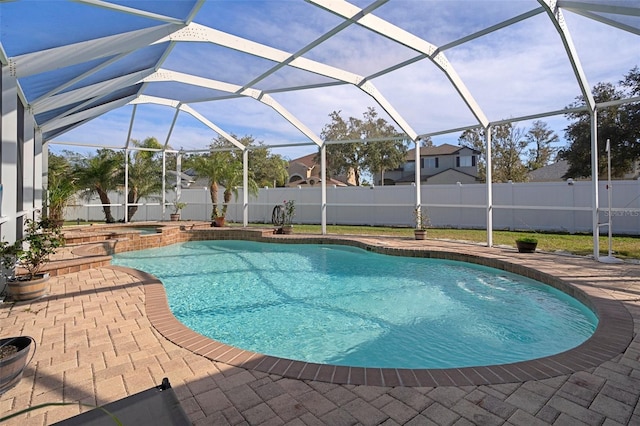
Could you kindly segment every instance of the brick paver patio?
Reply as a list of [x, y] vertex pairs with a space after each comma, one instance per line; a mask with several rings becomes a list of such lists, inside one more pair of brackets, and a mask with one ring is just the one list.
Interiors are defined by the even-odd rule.
[[[195, 425], [326, 425], [472, 425], [546, 425], [601, 425], [640, 424], [640, 343], [634, 330], [631, 341], [621, 352], [584, 368], [538, 380], [502, 380], [497, 384], [470, 384], [463, 386], [425, 386], [421, 383], [411, 386], [379, 386], [329, 383], [325, 381], [284, 377], [269, 370], [211, 360], [169, 340], [162, 324], [156, 328], [149, 316], [149, 309], [158, 309], [149, 292], [155, 283], [143, 274], [131, 274], [122, 268], [104, 266], [52, 277], [50, 296], [31, 303], [3, 304], [0, 310], [1, 336], [30, 335], [37, 341], [37, 350], [20, 383], [0, 397], [0, 413], [5, 414], [45, 402], [78, 401], [92, 405], [105, 404], [159, 384], [164, 376], [169, 378], [184, 410]], [[449, 251], [505, 260], [555, 276], [576, 285], [627, 315], [625, 308], [636, 323], [640, 317], [640, 264], [601, 264], [587, 258], [544, 253], [521, 255], [509, 248], [488, 248], [478, 245], [429, 240], [355, 237], [361, 242], [390, 248]], [[75, 405], [40, 409], [6, 423], [23, 425], [47, 425], [79, 413], [81, 409]], [[592, 359], [586, 344], [583, 353], [575, 353], [576, 359]]]

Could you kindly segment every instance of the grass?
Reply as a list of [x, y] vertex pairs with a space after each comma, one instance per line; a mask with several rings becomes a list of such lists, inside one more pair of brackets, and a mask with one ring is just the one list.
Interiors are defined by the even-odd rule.
[[[508, 246], [515, 247], [515, 240], [520, 237], [535, 237], [538, 241], [538, 249], [542, 251], [555, 252], [564, 252], [584, 256], [593, 254], [593, 242], [591, 234], [548, 233], [493, 230], [493, 244], [497, 246]], [[388, 236], [406, 238], [413, 238], [413, 228], [362, 226], [328, 225], [327, 230], [328, 234], [347, 235], [367, 235]], [[488, 241], [486, 230], [469, 229], [430, 228], [427, 231], [427, 237], [431, 239], [442, 239], [480, 243]], [[627, 259], [640, 259], [640, 236], [614, 236], [612, 240], [613, 254], [617, 257]], [[294, 229], [298, 233], [321, 234], [321, 225], [309, 225], [295, 224]], [[605, 235], [600, 237], [600, 255], [608, 255], [608, 240]], [[272, 225], [262, 224], [250, 224], [250, 226], [263, 227], [269, 227]], [[68, 222], [64, 225], [76, 225], [76, 222]], [[241, 226], [238, 224], [226, 223], [231, 226]]]
[[[593, 239], [591, 234], [574, 234], [540, 233], [493, 230], [493, 244], [499, 246], [508, 246], [515, 247], [515, 240], [520, 237], [535, 237], [538, 241], [538, 250], [553, 252], [559, 251], [579, 255], [589, 255], [593, 253]], [[413, 228], [405, 228], [360, 226], [341, 226], [327, 225], [327, 233], [342, 235], [374, 235], [413, 238]], [[434, 239], [442, 239], [472, 242], [487, 242], [487, 234], [485, 230], [428, 228], [427, 233], [427, 238]], [[612, 246], [615, 257], [628, 258], [640, 259], [640, 237], [634, 236], [614, 236], [612, 240]], [[295, 232], [300, 233], [321, 234], [321, 225], [301, 225], [294, 225]], [[600, 252], [603, 256], [608, 254], [608, 240], [605, 235], [600, 237]]]

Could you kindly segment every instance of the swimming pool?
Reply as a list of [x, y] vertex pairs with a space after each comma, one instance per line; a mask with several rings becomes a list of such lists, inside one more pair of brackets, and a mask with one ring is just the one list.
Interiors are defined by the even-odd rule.
[[122, 232], [126, 233], [127, 232], [136, 231], [140, 233], [140, 235], [150, 235], [157, 234], [159, 231], [157, 227], [153, 226], [139, 226], [137, 227], [131, 226], [127, 227], [126, 227], [111, 229], [112, 232]]
[[408, 368], [441, 368], [508, 363], [550, 355], [575, 347], [590, 337], [598, 322], [590, 310], [565, 294], [550, 287], [506, 272], [471, 264], [441, 260], [387, 256], [345, 246], [256, 243], [244, 241], [203, 241], [116, 255], [112, 263], [136, 268], [154, 274], [164, 282], [172, 312], [184, 323], [202, 334], [237, 347], [275, 356], [312, 362], [356, 366]]

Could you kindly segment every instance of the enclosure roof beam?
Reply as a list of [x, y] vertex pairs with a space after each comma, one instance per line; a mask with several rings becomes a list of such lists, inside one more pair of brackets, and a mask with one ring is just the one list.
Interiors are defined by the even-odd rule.
[[9, 61], [15, 77], [20, 78], [102, 58], [109, 58], [113, 56], [131, 52], [159, 42], [169, 41], [167, 37], [172, 33], [180, 30], [183, 27], [171, 24], [167, 24], [158, 26], [124, 33], [62, 46], [12, 57]]
[[211, 129], [241, 150], [243, 151], [247, 148], [242, 143], [216, 125], [189, 106], [182, 103], [179, 108], [183, 111], [188, 113]]
[[179, 24], [185, 24], [182, 20], [167, 16], [150, 12], [135, 8], [119, 5], [101, 0], [74, 0], [77, 2], [100, 7], [118, 12], [122, 12], [144, 18], [161, 21], [166, 23]]
[[[443, 71], [479, 123], [486, 126], [488, 119], [442, 51], [440, 53], [436, 46], [372, 14], [366, 14], [356, 21], [361, 26], [425, 55], [439, 68]], [[345, 1], [337, 0], [307, 0], [337, 15], [347, 19], [359, 13], [361, 9]], [[413, 141], [418, 136], [409, 134]]]
[[[558, 2], [560, 6], [564, 9], [593, 20], [616, 28], [636, 35], [640, 35], [640, 30], [632, 26], [624, 24], [596, 13], [593, 13], [592, 10], [599, 11], [607, 10], [607, 13], [628, 15], [633, 16], [640, 16], [640, 9], [636, 8], [628, 8], [600, 5], [596, 6], [604, 6], [606, 7], [590, 8], [579, 7], [574, 6], [576, 2]], [[630, 13], [622, 13], [628, 9]], [[579, 5], [583, 5], [583, 3], [579, 3]]]
[[[242, 87], [243, 90], [254, 86], [258, 83], [276, 72], [282, 68], [289, 65], [295, 59], [301, 57], [306, 53], [328, 40], [335, 35], [354, 23], [353, 19], [345, 20], [335, 27], [314, 40], [291, 55], [285, 60], [280, 62]], [[358, 17], [365, 13], [368, 13], [376, 9], [389, 1], [390, 0], [377, 0], [370, 5], [357, 15]]]
[[551, 21], [554, 25], [560, 37], [575, 75], [576, 79], [584, 99], [591, 112], [595, 107], [595, 102], [592, 94], [585, 74], [581, 64], [576, 50], [572, 40], [570, 32], [567, 26], [562, 12], [557, 5], [556, 0], [536, 0], [542, 5]]
[[68, 116], [46, 124], [40, 127], [40, 129], [43, 133], [52, 131], [66, 126], [80, 123], [92, 119], [116, 108], [124, 106], [135, 99], [135, 94], [118, 100], [100, 105]]
[[259, 90], [253, 89], [248, 89], [242, 90], [241, 86], [228, 83], [164, 69], [160, 69], [155, 73], [142, 80], [145, 82], [170, 81], [183, 83], [231, 93], [239, 93], [239, 95], [252, 98], [268, 106], [274, 110], [316, 144], [320, 146], [322, 141], [318, 136], [274, 99], [268, 95]]
[[138, 104], [153, 104], [165, 106], [172, 108], [179, 108], [180, 102], [176, 100], [146, 95], [139, 95], [129, 103], [133, 105]]
[[125, 145], [125, 149], [128, 149], [130, 144], [133, 127], [137, 110], [137, 104], [134, 104], [132, 110], [131, 117], [129, 126], [126, 140]]
[[9, 61], [8, 56], [7, 58], [6, 52], [3, 47], [1, 41], [0, 43], [0, 64], [4, 65], [8, 65]]
[[291, 59], [292, 55], [287, 52], [229, 34], [201, 25], [193, 23], [186, 28], [176, 31], [166, 38], [166, 40], [200, 42], [205, 41], [252, 55], [277, 62], [287, 61], [290, 66], [330, 78], [352, 84], [371, 96], [410, 137], [415, 138], [417, 134], [384, 97], [380, 93], [371, 82], [367, 81], [363, 76], [309, 59], [298, 57]]
[[637, 7], [631, 7], [623, 6], [619, 4], [599, 3], [582, 2], [567, 0], [558, 0], [557, 3], [558, 7], [576, 12], [583, 11], [588, 11], [619, 15], [634, 16], [640, 16], [640, 9]]
[[122, 88], [133, 85], [138, 83], [148, 75], [154, 72], [153, 68], [140, 71], [91, 85], [42, 99], [32, 104], [31, 107], [34, 114], [38, 114], [52, 110], [85, 100], [92, 101], [102, 96], [107, 95]]
[[175, 124], [177, 120], [178, 116], [180, 112], [180, 108], [178, 107], [175, 112], [171, 125], [168, 131], [164, 146], [165, 151], [169, 146], [169, 141], [175, 127]]

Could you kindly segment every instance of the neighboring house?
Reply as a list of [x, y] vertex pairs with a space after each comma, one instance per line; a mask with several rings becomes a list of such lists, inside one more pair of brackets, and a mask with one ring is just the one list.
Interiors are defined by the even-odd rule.
[[[195, 174], [190, 170], [181, 173], [180, 177], [181, 185], [181, 189], [188, 189], [191, 185], [195, 183]], [[172, 170], [167, 170], [166, 174], [167, 184], [175, 186], [177, 179], [177, 172]]]
[[562, 177], [567, 173], [569, 166], [567, 160], [560, 160], [555, 163], [544, 166], [535, 170], [529, 172], [527, 176], [529, 182], [552, 182], [565, 181], [566, 179]]
[[[454, 184], [458, 182], [463, 183], [478, 183], [478, 165], [479, 151], [466, 147], [444, 144], [439, 146], [421, 147], [420, 152], [419, 164], [420, 170], [420, 180], [422, 184]], [[405, 185], [415, 182], [415, 150], [411, 149], [407, 153], [405, 163], [395, 170], [389, 170], [384, 173], [384, 185]], [[377, 185], [382, 185], [380, 173], [375, 173], [374, 180]]]
[[[528, 173], [528, 182], [555, 182], [568, 180], [562, 177], [568, 172], [569, 168], [568, 162], [565, 160], [560, 160], [555, 163], [539, 168]], [[631, 171], [623, 176], [622, 179], [629, 180], [639, 179], [640, 175], [640, 161], [635, 163], [635, 164]], [[573, 178], [573, 180], [582, 180], [579, 178]]]
[[[287, 186], [293, 187], [300, 186], [311, 186], [320, 185], [321, 181], [321, 173], [320, 166], [316, 161], [317, 154], [314, 153], [295, 159], [289, 161], [288, 172], [289, 176]], [[345, 186], [356, 185], [353, 176], [335, 176], [327, 180], [327, 185]]]

